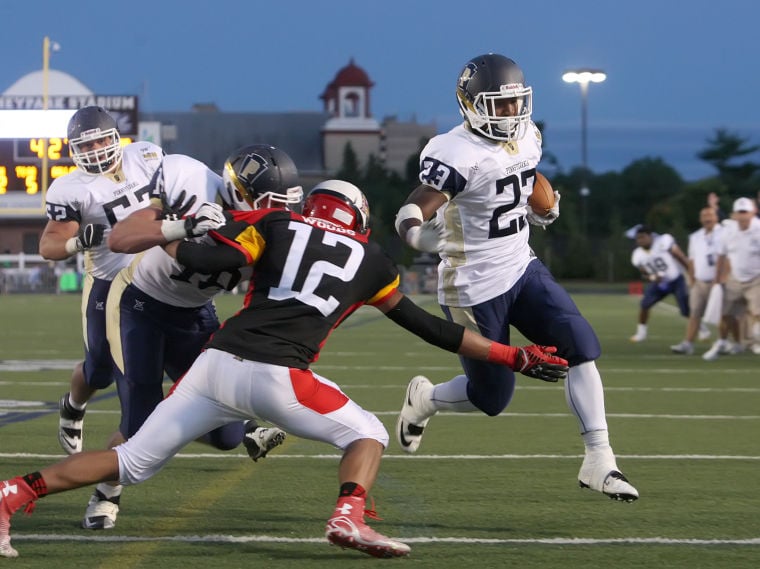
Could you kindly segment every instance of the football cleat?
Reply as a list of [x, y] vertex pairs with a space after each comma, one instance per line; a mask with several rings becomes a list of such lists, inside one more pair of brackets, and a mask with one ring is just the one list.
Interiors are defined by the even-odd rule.
[[588, 488], [602, 493], [614, 500], [632, 502], [639, 498], [639, 493], [619, 470], [611, 450], [587, 452], [578, 475], [579, 484], [581, 488]]
[[711, 335], [711, 331], [706, 325], [702, 323], [700, 326], [698, 333], [698, 339], [701, 341], [705, 341], [709, 339]]
[[253, 419], [246, 422], [245, 434], [243, 442], [249, 456], [255, 462], [260, 458], [265, 458], [268, 452], [283, 443], [286, 437], [286, 433], [281, 429], [273, 427], [260, 427]]
[[115, 527], [116, 518], [119, 510], [120, 493], [112, 498], [108, 498], [102, 493], [97, 488], [91, 497], [83, 519], [81, 525], [83, 529], [100, 530], [107, 529], [111, 529]]
[[398, 443], [405, 452], [410, 453], [416, 452], [420, 444], [424, 429], [430, 418], [437, 412], [432, 406], [430, 399], [430, 394], [434, 386], [425, 376], [415, 376], [408, 385], [402, 408], [396, 424], [396, 435]]
[[69, 393], [66, 393], [61, 399], [59, 403], [59, 428], [58, 435], [59, 443], [63, 450], [69, 455], [81, 452], [83, 447], [83, 418], [86, 410], [76, 410], [72, 408], [69, 402]]
[[646, 334], [643, 334], [637, 333], [635, 334], [629, 338], [629, 341], [633, 343], [639, 343], [645, 341], [647, 337]]
[[10, 528], [11, 526], [10, 519], [15, 512], [26, 505], [25, 512], [30, 514], [34, 508], [37, 493], [28, 485], [24, 479], [17, 477], [10, 480], [0, 481], [0, 557], [13, 558], [18, 557], [18, 552], [11, 544]]
[[364, 522], [364, 499], [353, 496], [348, 496], [340, 499], [332, 516], [327, 523], [325, 533], [327, 539], [331, 544], [346, 548], [355, 549], [363, 553], [379, 558], [385, 558], [402, 557], [410, 554], [411, 549], [408, 545], [385, 536], [375, 531]]
[[756, 343], [752, 345], [751, 349], [752, 353], [756, 355], [760, 355], [760, 343]]
[[688, 355], [692, 355], [694, 352], [694, 348], [691, 342], [685, 340], [680, 343], [675, 345], [671, 345], [670, 348], [673, 353]]

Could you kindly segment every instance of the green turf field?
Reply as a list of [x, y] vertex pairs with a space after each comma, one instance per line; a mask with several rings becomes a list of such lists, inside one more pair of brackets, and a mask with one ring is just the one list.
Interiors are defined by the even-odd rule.
[[[338, 452], [329, 446], [291, 437], [264, 460], [254, 464], [241, 452], [221, 453], [193, 442], [154, 479], [125, 491], [116, 529], [95, 533], [78, 528], [91, 490], [83, 489], [42, 499], [31, 517], [18, 514], [13, 518], [14, 543], [22, 557], [0, 560], [0, 568], [138, 569], [347, 567], [385, 563], [414, 567], [644, 568], [661, 567], [758, 568], [760, 557], [760, 356], [741, 354], [706, 363], [699, 357], [671, 356], [668, 346], [681, 340], [685, 324], [670, 305], [656, 308], [650, 323], [650, 339], [643, 345], [629, 344], [638, 308], [636, 296], [583, 294], [575, 298], [600, 335], [605, 354], [598, 362], [607, 388], [607, 408], [612, 440], [621, 468], [642, 493], [639, 502], [620, 504], [576, 485], [583, 449], [575, 421], [565, 405], [562, 387], [523, 377], [508, 411], [495, 419], [478, 414], [441, 414], [432, 419], [418, 455], [403, 455], [392, 438], [373, 496], [382, 521], [371, 523], [379, 531], [411, 543], [412, 556], [404, 560], [381, 561], [327, 545], [322, 530], [336, 498]], [[70, 365], [81, 356], [78, 296], [0, 296], [0, 480], [37, 469], [63, 456], [57, 442], [57, 399], [67, 390]], [[456, 357], [425, 344], [366, 307], [332, 335], [315, 370], [341, 384], [349, 395], [379, 416], [392, 433], [407, 381], [419, 372], [440, 383], [460, 371]], [[85, 424], [85, 449], [100, 448], [119, 420], [113, 390], [89, 408]], [[218, 302], [221, 316], [230, 315], [243, 299], [227, 295]], [[421, 298], [425, 306], [437, 313], [433, 298]]]

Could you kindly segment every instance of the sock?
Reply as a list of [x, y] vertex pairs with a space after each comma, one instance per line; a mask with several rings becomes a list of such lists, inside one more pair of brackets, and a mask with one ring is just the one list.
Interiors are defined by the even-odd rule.
[[120, 485], [113, 486], [107, 483], [99, 483], [96, 487], [96, 491], [105, 499], [109, 501], [118, 505], [120, 501], [120, 497], [122, 492], [123, 486], [119, 484]]
[[565, 381], [565, 395], [568, 406], [580, 423], [580, 433], [586, 433], [597, 431], [607, 431], [607, 426], [605, 413], [604, 396], [602, 381], [595, 362], [591, 361], [570, 367], [567, 379]]
[[591, 452], [610, 449], [608, 430], [597, 430], [588, 432], [582, 434], [582, 436], [586, 450]]
[[447, 382], [435, 385], [431, 397], [431, 402], [434, 410], [449, 410], [461, 412], [471, 412], [478, 411], [477, 407], [471, 403], [467, 395], [467, 388], [468, 380], [465, 375], [458, 375]]
[[46, 483], [39, 472], [32, 472], [21, 477], [35, 494], [37, 498], [42, 498], [48, 494]]
[[366, 498], [366, 490], [360, 485], [356, 483], [350, 482], [346, 482], [341, 485], [339, 493], [339, 498], [349, 496], [353, 496], [362, 498]]
[[639, 336], [646, 336], [647, 334], [647, 325], [645, 324], [638, 324], [637, 326], [637, 330], [636, 335]]
[[70, 393], [68, 393], [65, 404], [68, 404], [73, 410], [80, 411], [84, 410], [88, 402], [81, 403], [74, 401]]

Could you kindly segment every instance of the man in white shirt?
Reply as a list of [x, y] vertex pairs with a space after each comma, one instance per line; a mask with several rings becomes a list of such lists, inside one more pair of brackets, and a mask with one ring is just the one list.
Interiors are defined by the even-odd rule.
[[651, 307], [672, 293], [675, 296], [681, 315], [688, 318], [690, 314], [687, 285], [679, 263], [684, 269], [688, 267], [688, 259], [670, 234], [655, 234], [647, 226], [642, 226], [637, 229], [635, 238], [637, 245], [632, 254], [631, 263], [641, 271], [643, 278], [651, 282], [646, 288], [641, 302], [637, 330], [630, 340], [635, 343], [644, 341], [647, 337], [647, 326]]
[[727, 338], [730, 330], [735, 338], [739, 338], [739, 318], [745, 311], [749, 312], [751, 320], [752, 351], [760, 356], [760, 219], [755, 217], [756, 209], [754, 200], [743, 196], [733, 203], [733, 219], [724, 222], [725, 228], [720, 241], [716, 278], [716, 282], [724, 285], [724, 293], [722, 309], [723, 326], [721, 328], [721, 336], [703, 356], [706, 361], [714, 361], [720, 354], [737, 353], [743, 350], [740, 344], [731, 345]]
[[704, 314], [711, 288], [715, 279], [717, 262], [719, 254], [718, 250], [722, 227], [719, 223], [718, 215], [715, 208], [707, 206], [700, 211], [700, 221], [702, 228], [690, 234], [687, 252], [688, 260], [687, 272], [691, 286], [689, 293], [689, 306], [690, 314], [686, 330], [685, 338], [681, 343], [671, 346], [672, 352], [688, 355], [692, 355], [694, 350], [693, 343], [700, 329], [700, 323]]

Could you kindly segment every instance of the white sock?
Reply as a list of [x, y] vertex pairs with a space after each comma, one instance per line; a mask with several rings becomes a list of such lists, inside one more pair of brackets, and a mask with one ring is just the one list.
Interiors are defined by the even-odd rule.
[[638, 324], [637, 326], [637, 330], [636, 335], [639, 336], [645, 337], [647, 334], [647, 325], [645, 324]]
[[467, 388], [468, 380], [465, 375], [458, 375], [447, 382], [435, 385], [431, 398], [436, 410], [451, 410], [461, 412], [471, 412], [478, 411], [477, 407], [471, 403], [467, 395]]
[[68, 402], [71, 407], [76, 410], [81, 411], [85, 409], [88, 402], [80, 403], [76, 401], [72, 398], [71, 393], [68, 394], [68, 395]]
[[120, 495], [122, 491], [123, 487], [120, 483], [115, 486], [104, 482], [100, 483], [96, 486], [96, 490], [100, 492], [107, 498], [112, 498]]
[[576, 366], [570, 367], [567, 379], [565, 381], [565, 395], [568, 406], [579, 421], [581, 433], [607, 431], [607, 426], [605, 412], [604, 395], [602, 381], [594, 361], [590, 361]]
[[607, 430], [597, 430], [588, 432], [582, 434], [582, 436], [586, 450], [591, 452], [610, 449], [609, 435]]

